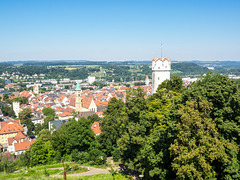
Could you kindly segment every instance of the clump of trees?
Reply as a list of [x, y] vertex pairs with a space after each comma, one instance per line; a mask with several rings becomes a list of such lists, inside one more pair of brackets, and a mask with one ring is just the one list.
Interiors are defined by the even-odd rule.
[[130, 89], [127, 96], [126, 103], [114, 98], [110, 101], [103, 120], [103, 132], [97, 139], [102, 146], [100, 147], [109, 155], [113, 155], [116, 159], [120, 159], [131, 168], [142, 172], [147, 179], [234, 179], [240, 178], [240, 171], [239, 162], [240, 156], [239, 149], [240, 125], [239, 121], [240, 117], [240, 97], [238, 84], [225, 76], [211, 73], [207, 73], [207, 75], [191, 85], [188, 89], [183, 88], [181, 79], [174, 75], [171, 80], [167, 80], [160, 85], [157, 92], [145, 100], [143, 91], [139, 88], [135, 90]]

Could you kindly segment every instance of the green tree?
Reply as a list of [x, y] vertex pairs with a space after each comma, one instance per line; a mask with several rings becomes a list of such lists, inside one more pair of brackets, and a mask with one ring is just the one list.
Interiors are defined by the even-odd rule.
[[177, 107], [180, 100], [180, 94], [167, 89], [163, 89], [159, 90], [155, 93], [149, 98], [147, 100], [146, 114], [142, 118], [146, 121], [148, 121], [148, 129], [145, 138], [145, 142], [140, 149], [138, 154], [135, 160], [137, 160], [135, 164], [138, 170], [143, 173], [146, 179], [175, 179], [175, 176], [172, 170], [171, 165], [172, 158], [170, 157], [170, 153], [169, 148], [176, 136], [177, 132], [176, 133], [177, 128], [176, 126], [178, 119], [176, 112]]
[[121, 100], [117, 100], [114, 96], [108, 104], [107, 110], [103, 112], [105, 117], [102, 120], [102, 130], [102, 134], [99, 134], [101, 135], [97, 137], [97, 139], [100, 143], [102, 145], [101, 149], [103, 149], [107, 155], [110, 155], [111, 153], [117, 146], [116, 141], [120, 138], [122, 131], [122, 125], [125, 120], [126, 122], [128, 118], [126, 112], [126, 108], [123, 101]]
[[223, 139], [219, 138], [215, 122], [209, 117], [212, 108], [211, 104], [206, 101], [201, 102], [191, 101], [186, 103], [186, 106], [183, 106], [179, 111], [180, 116], [181, 114], [181, 119], [177, 126], [179, 131], [177, 137], [174, 141], [170, 148], [171, 154], [174, 158], [172, 164], [173, 169], [176, 173], [177, 179], [210, 179], [212, 178], [223, 179], [224, 177], [223, 171], [227, 165], [231, 162], [232, 158], [228, 152], [231, 151], [235, 152], [238, 150], [237, 146]]
[[173, 75], [170, 80], [166, 80], [161, 83], [158, 88], [158, 90], [165, 88], [169, 90], [171, 90], [175, 92], [182, 92], [183, 90], [183, 83], [182, 78], [178, 77], [180, 76], [174, 75]]
[[30, 150], [31, 162], [31, 166], [34, 166], [40, 164], [45, 164], [52, 161], [55, 156], [56, 152], [54, 150], [52, 145], [50, 141], [45, 142], [42, 140], [37, 140], [31, 145]]
[[126, 120], [121, 124], [123, 132], [120, 137], [117, 141], [118, 149], [121, 155], [121, 159], [128, 164], [130, 168], [135, 168], [136, 161], [138, 161], [137, 157], [139, 153], [139, 151], [141, 147], [145, 142], [145, 136], [147, 135], [150, 124], [148, 120], [144, 118], [146, 113], [146, 105], [145, 94], [142, 89], [143, 88], [138, 87], [137, 90], [129, 89], [127, 93], [126, 100], [126, 105], [125, 103], [126, 108], [125, 112], [127, 113], [127, 117]]
[[9, 97], [6, 93], [4, 94], [3, 95], [3, 101], [5, 101], [9, 99]]
[[21, 123], [26, 125], [28, 129], [27, 134], [28, 136], [33, 135], [33, 132], [35, 127], [31, 119], [32, 115], [31, 109], [29, 108], [27, 108], [25, 109], [19, 113], [19, 118], [21, 122]]
[[38, 140], [42, 140], [43, 143], [51, 140], [51, 134], [49, 130], [47, 129], [43, 129], [39, 132], [38, 139]]
[[51, 108], [45, 108], [42, 110], [45, 116], [55, 116], [55, 110]]
[[225, 76], [219, 74], [207, 73], [205, 77], [201, 77], [201, 79], [192, 85], [190, 89], [184, 93], [183, 100], [183, 105], [187, 101], [192, 100], [196, 100], [194, 101], [200, 102], [204, 100], [211, 102], [213, 107], [211, 111], [210, 116], [215, 122], [217, 126], [220, 135], [226, 139], [233, 140], [238, 144], [240, 144], [240, 93], [238, 85], [232, 80]]
[[57, 131], [53, 132], [52, 141], [53, 146], [55, 150], [60, 152], [62, 156], [63, 155], [66, 154], [70, 154], [74, 149], [78, 149], [80, 151], [87, 151], [89, 148], [92, 142], [95, 140], [93, 131], [91, 129], [91, 125], [90, 121], [84, 118], [82, 118], [77, 121], [74, 119], [63, 124]]

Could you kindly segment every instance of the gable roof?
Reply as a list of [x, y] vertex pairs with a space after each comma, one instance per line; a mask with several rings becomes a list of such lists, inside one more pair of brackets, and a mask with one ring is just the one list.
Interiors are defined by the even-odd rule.
[[27, 97], [31, 94], [31, 91], [27, 91], [25, 90], [21, 92], [20, 95], [20, 96]]
[[72, 114], [71, 113], [66, 111], [66, 112], [61, 113], [59, 116], [64, 117], [68, 116], [72, 116]]
[[15, 147], [15, 151], [19, 151], [28, 150], [30, 147], [36, 140], [31, 140], [33, 141], [27, 141], [14, 144]]
[[1, 125], [0, 134], [5, 134], [16, 133], [20, 131], [24, 132], [22, 131], [24, 131], [21, 125], [20, 126], [20, 121], [18, 120], [10, 120], [1, 122], [0, 121]]
[[92, 101], [92, 98], [84, 97], [82, 99], [82, 107], [83, 107], [88, 109]]

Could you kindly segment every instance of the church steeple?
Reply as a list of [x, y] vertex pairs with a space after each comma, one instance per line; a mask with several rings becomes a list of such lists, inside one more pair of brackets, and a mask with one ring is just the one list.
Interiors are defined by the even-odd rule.
[[82, 107], [81, 92], [82, 92], [78, 81], [77, 80], [76, 90], [75, 88], [76, 94], [75, 92], [76, 96], [76, 99], [75, 104], [76, 112], [78, 112], [78, 113], [82, 111]]
[[77, 82], [76, 89], [74, 90], [78, 91], [82, 91], [81, 90], [78, 80]]

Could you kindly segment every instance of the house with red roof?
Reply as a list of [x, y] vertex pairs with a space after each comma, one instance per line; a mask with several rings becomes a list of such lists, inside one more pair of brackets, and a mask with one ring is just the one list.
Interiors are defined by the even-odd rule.
[[23, 133], [24, 131], [24, 130], [20, 123], [20, 120], [8, 120], [6, 121], [0, 122], [0, 144], [1, 144], [5, 147], [7, 147], [8, 142], [8, 138], [15, 137], [19, 131]]
[[19, 155], [24, 152], [28, 150], [30, 147], [36, 140], [33, 140], [29, 139], [31, 140], [27, 140], [23, 142], [16, 143], [14, 144], [15, 150], [15, 155]]
[[93, 131], [95, 135], [96, 136], [100, 135], [102, 133], [101, 128], [101, 123], [97, 122], [94, 122], [91, 127], [91, 128]]
[[73, 118], [73, 117], [71, 113], [66, 111], [67, 112], [64, 112], [60, 114], [59, 115], [59, 120], [64, 120], [69, 118]]

